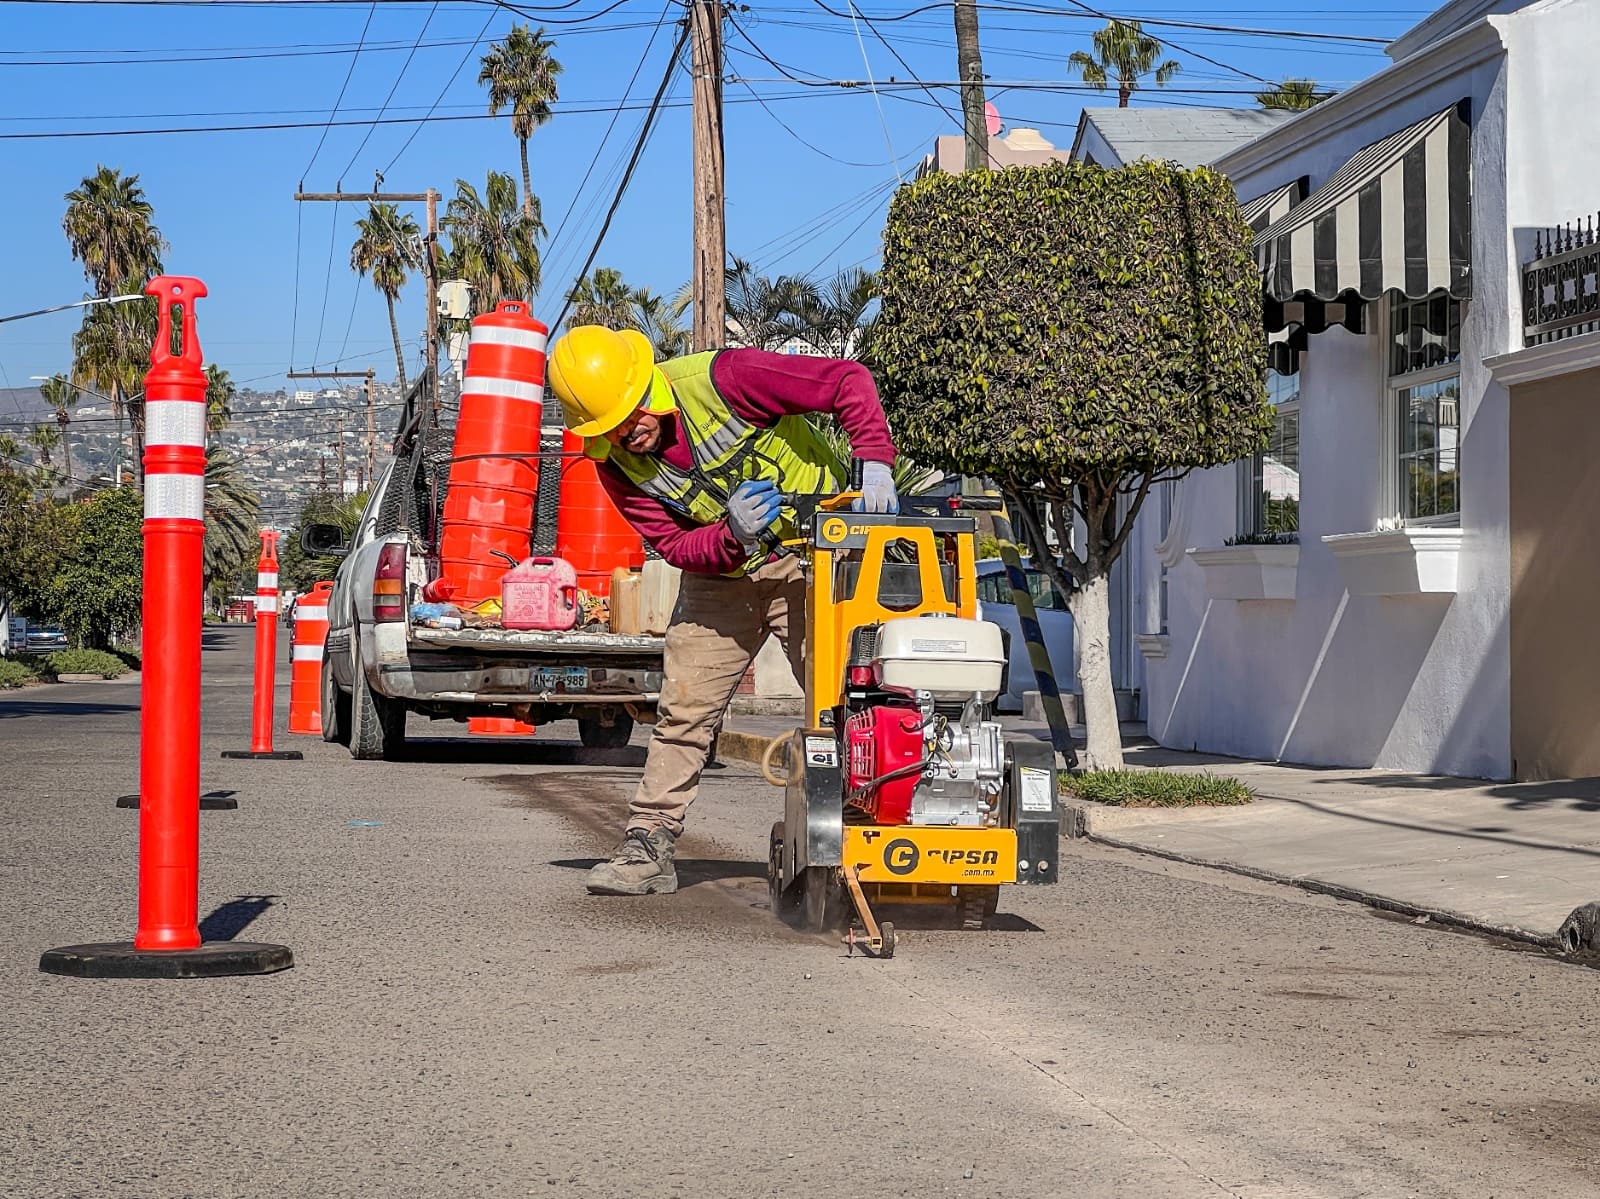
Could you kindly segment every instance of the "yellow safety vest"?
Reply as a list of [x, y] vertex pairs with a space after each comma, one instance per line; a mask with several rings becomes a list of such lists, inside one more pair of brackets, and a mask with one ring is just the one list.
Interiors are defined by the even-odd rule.
[[[642, 491], [701, 524], [712, 524], [726, 518], [728, 498], [742, 482], [752, 479], [771, 480], [785, 493], [824, 495], [838, 492], [847, 477], [847, 469], [802, 415], [785, 416], [768, 429], [755, 426], [734, 413], [714, 384], [711, 368], [720, 350], [674, 359], [657, 365], [674, 390], [681, 434], [686, 438], [695, 466], [683, 472], [657, 456], [635, 454], [601, 440], [602, 456], [614, 464]], [[772, 530], [781, 541], [799, 535], [794, 509], [784, 506]], [[741, 576], [765, 561], [770, 551], [762, 548], [730, 576]]]

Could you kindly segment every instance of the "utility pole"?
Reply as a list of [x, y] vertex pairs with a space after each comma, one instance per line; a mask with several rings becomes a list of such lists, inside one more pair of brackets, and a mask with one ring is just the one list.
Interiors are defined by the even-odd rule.
[[327, 461], [325, 455], [318, 457], [319, 493], [325, 494], [327, 491]]
[[[292, 370], [282, 378], [291, 379], [361, 379], [366, 385], [366, 478], [375, 480], [378, 475], [378, 430], [373, 418], [373, 368], [369, 367], [364, 370]], [[344, 419], [339, 417], [339, 487], [344, 487]]]
[[953, 6], [958, 64], [958, 74], [961, 84], [965, 146], [965, 170], [986, 169], [990, 166], [985, 98], [976, 0], [956, 0]]
[[694, 347], [698, 352], [722, 347], [725, 339], [725, 270], [726, 256], [722, 92], [722, 0], [689, 0], [689, 19], [691, 23], [694, 251], [693, 271]]
[[337, 473], [338, 477], [337, 494], [342, 498], [344, 494], [344, 488], [346, 476], [345, 441], [345, 419], [341, 414], [336, 440]]
[[422, 247], [422, 266], [426, 288], [426, 305], [425, 360], [430, 382], [431, 421], [434, 427], [438, 426], [440, 403], [438, 376], [437, 316], [438, 298], [434, 254], [438, 232], [437, 204], [441, 193], [431, 188], [421, 193], [410, 193], [373, 191], [365, 193], [317, 193], [295, 192], [294, 199], [299, 202], [338, 202], [342, 201], [378, 203], [425, 203], [425, 241]]

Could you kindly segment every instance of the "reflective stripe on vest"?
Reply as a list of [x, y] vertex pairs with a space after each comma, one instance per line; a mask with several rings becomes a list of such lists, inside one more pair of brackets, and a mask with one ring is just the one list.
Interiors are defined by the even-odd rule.
[[[819, 495], [835, 493], [843, 484], [847, 472], [828, 444], [802, 416], [785, 416], [769, 429], [756, 427], [733, 412], [714, 384], [711, 367], [721, 350], [692, 355], [658, 364], [671, 385], [676, 399], [680, 433], [688, 443], [697, 471], [685, 472], [652, 455], [638, 455], [608, 444], [606, 455], [639, 489], [702, 524], [714, 524], [726, 516], [726, 499], [744, 480], [770, 479], [784, 492]], [[786, 505], [773, 529], [780, 540], [787, 540], [799, 535], [794, 510]], [[732, 575], [743, 575], [766, 560], [769, 551], [762, 549]]]

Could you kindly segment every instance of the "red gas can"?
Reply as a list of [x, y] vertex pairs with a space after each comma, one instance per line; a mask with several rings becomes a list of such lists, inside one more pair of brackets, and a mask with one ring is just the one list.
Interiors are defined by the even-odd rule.
[[502, 623], [507, 629], [559, 631], [574, 628], [579, 611], [576, 573], [570, 563], [560, 558], [534, 557], [521, 562], [504, 575], [501, 582]]

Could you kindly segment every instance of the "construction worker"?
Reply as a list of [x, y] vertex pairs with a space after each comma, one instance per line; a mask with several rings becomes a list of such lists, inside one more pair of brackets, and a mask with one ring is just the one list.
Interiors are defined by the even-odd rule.
[[665, 560], [683, 571], [680, 594], [665, 640], [665, 679], [643, 776], [633, 800], [624, 838], [612, 857], [591, 869], [586, 886], [595, 894], [636, 895], [676, 891], [675, 851], [712, 739], [750, 662], [770, 634], [777, 634], [798, 677], [803, 679], [805, 584], [797, 558], [774, 552], [780, 541], [796, 535], [795, 513], [783, 505], [781, 493], [827, 495], [842, 490], [851, 474], [807, 418], [836, 418], [849, 438], [852, 455], [863, 463], [860, 510], [893, 514], [899, 507], [891, 470], [896, 455], [873, 379], [859, 362], [740, 349], [695, 354], [656, 364], [649, 341], [636, 331], [580, 325], [555, 342], [548, 357], [548, 376], [572, 431], [586, 439], [587, 453], [600, 460], [599, 477], [622, 515]]

